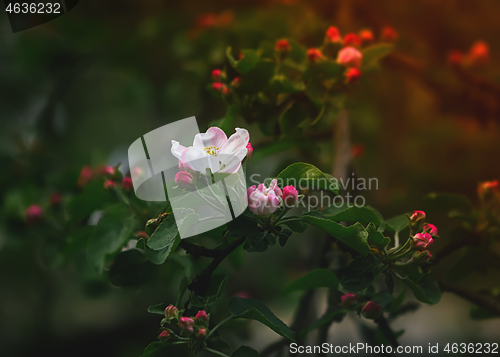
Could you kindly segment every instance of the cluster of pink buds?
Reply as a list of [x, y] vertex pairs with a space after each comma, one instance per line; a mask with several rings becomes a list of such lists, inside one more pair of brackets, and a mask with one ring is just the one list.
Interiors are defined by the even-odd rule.
[[480, 67], [486, 65], [490, 63], [490, 49], [488, 44], [484, 41], [475, 41], [466, 53], [464, 53], [458, 50], [453, 50], [448, 53], [448, 63], [453, 66], [474, 67]]
[[257, 215], [268, 216], [274, 213], [282, 204], [286, 208], [294, 207], [298, 199], [298, 193], [294, 186], [285, 186], [282, 191], [278, 186], [276, 178], [270, 182], [267, 188], [263, 182], [257, 186], [255, 184], [247, 189], [246, 197], [250, 211]]
[[418, 232], [413, 237], [413, 243], [415, 248], [420, 251], [426, 253], [423, 255], [418, 255], [420, 259], [425, 260], [429, 260], [432, 256], [428, 249], [433, 243], [433, 237], [438, 237], [438, 230], [436, 226], [429, 223], [425, 223], [426, 215], [424, 211], [420, 211], [416, 210], [410, 217], [411, 224], [412, 230]]
[[369, 301], [364, 303], [356, 294], [348, 293], [341, 296], [341, 300], [340, 304], [342, 308], [348, 310], [361, 312], [364, 318], [371, 319], [376, 319], [381, 316], [383, 312], [382, 307], [377, 304], [373, 301]]
[[170, 305], [165, 309], [165, 318], [162, 322], [162, 326], [167, 323], [169, 327], [163, 327], [163, 331], [158, 336], [160, 340], [166, 340], [177, 333], [183, 337], [190, 337], [197, 341], [203, 342], [208, 337], [208, 331], [209, 315], [203, 310], [200, 311], [193, 317], [182, 316], [184, 310], [179, 311], [177, 307]]
[[109, 165], [99, 165], [93, 168], [88, 165], [81, 168], [80, 174], [77, 180], [78, 187], [83, 187], [87, 185], [90, 180], [100, 177], [104, 178], [103, 188], [110, 189], [115, 188], [119, 186], [126, 191], [130, 191], [133, 187], [132, 181], [131, 177], [123, 177], [121, 173], [118, 169], [118, 167], [114, 167]]
[[225, 96], [229, 95], [233, 89], [238, 88], [241, 84], [241, 77], [236, 77], [228, 83], [227, 75], [225, 71], [220, 69], [214, 69], [212, 72], [212, 78], [214, 81], [212, 84], [212, 89], [217, 92]]

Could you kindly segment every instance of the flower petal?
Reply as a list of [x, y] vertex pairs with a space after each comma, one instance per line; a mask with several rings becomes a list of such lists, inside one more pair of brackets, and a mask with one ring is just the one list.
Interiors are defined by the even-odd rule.
[[179, 159], [180, 160], [182, 156], [183, 153], [187, 148], [182, 145], [178, 142], [174, 140], [172, 140], [172, 144], [171, 151], [172, 155]]
[[193, 146], [199, 149], [204, 149], [205, 147], [214, 146], [220, 148], [228, 141], [227, 137], [223, 130], [217, 127], [211, 127], [204, 133], [196, 134], [194, 139]]
[[182, 162], [186, 165], [191, 169], [205, 174], [207, 168], [211, 168], [209, 159], [207, 154], [202, 150], [192, 147], [188, 147], [183, 153], [181, 157]]
[[245, 157], [247, 152], [246, 147], [249, 141], [249, 134], [246, 129], [236, 128], [236, 133], [230, 136], [230, 137], [220, 148], [219, 153], [222, 154], [234, 155], [243, 153], [242, 149], [245, 149], [243, 157], [241, 157], [241, 161]]

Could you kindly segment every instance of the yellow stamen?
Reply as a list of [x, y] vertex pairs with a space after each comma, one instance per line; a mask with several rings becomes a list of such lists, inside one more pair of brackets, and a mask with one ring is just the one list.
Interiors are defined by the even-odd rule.
[[205, 147], [204, 150], [207, 154], [214, 156], [217, 156], [217, 153], [219, 149], [219, 147], [216, 147], [212, 145], [211, 146]]

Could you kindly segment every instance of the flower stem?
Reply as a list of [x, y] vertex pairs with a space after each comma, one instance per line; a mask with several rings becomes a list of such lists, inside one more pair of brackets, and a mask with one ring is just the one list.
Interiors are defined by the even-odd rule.
[[229, 356], [219, 351], [206, 347], [205, 347], [204, 351], [205, 350], [214, 354], [224, 357], [229, 357]]
[[213, 328], [210, 331], [207, 337], [207, 340], [220, 326], [229, 321], [233, 318], [233, 316], [229, 316], [229, 317], [223, 320]]

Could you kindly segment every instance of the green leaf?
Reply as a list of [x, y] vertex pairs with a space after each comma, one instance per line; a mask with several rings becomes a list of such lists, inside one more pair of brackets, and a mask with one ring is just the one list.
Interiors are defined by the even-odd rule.
[[371, 208], [366, 206], [357, 206], [345, 207], [339, 208], [334, 205], [332, 205], [321, 212], [330, 219], [334, 221], [341, 222], [343, 221], [348, 222], [358, 222], [365, 225], [372, 223], [378, 228], [383, 222], [381, 218], [377, 212]]
[[458, 194], [431, 193], [424, 197], [423, 202], [423, 207], [426, 212], [442, 212], [454, 210], [459, 210], [467, 213], [471, 211], [473, 207], [472, 203], [470, 201], [466, 196]]
[[284, 169], [277, 177], [279, 186], [283, 187], [288, 185], [292, 185], [297, 188], [312, 190], [315, 189], [321, 189], [328, 190], [336, 194], [339, 192], [339, 185], [337, 180], [329, 175], [324, 173], [315, 166], [305, 163], [295, 163]]
[[241, 50], [242, 57], [240, 60], [236, 60], [232, 55], [232, 47], [227, 47], [226, 51], [226, 55], [231, 65], [235, 70], [241, 74], [246, 74], [250, 72], [258, 63], [260, 58], [256, 51], [251, 49], [247, 49]]
[[174, 239], [170, 244], [163, 248], [156, 250], [151, 249], [148, 245], [145, 245], [146, 254], [150, 261], [154, 264], [159, 265], [163, 264], [166, 260], [177, 247], [181, 240], [180, 236], [177, 234]]
[[368, 288], [377, 277], [388, 267], [382, 263], [376, 256], [371, 254], [365, 257], [359, 257], [355, 259], [346, 267], [342, 273], [341, 282], [343, 288], [348, 291], [360, 291]]
[[286, 324], [285, 324], [273, 314], [265, 304], [258, 300], [235, 297], [230, 300], [229, 305], [229, 309], [234, 318], [243, 318], [256, 320], [267, 326], [280, 335], [287, 338], [292, 341], [294, 341], [294, 334]]
[[227, 135], [233, 134], [232, 133], [234, 129], [234, 123], [239, 112], [238, 109], [239, 108], [235, 105], [228, 105], [225, 115], [223, 118], [214, 121], [209, 125], [212, 126], [216, 126], [223, 130]]
[[392, 240], [388, 237], [384, 237], [384, 235], [379, 231], [378, 231], [373, 223], [369, 223], [366, 229], [368, 233], [368, 240], [382, 247], [386, 247], [391, 241]]
[[284, 293], [287, 294], [297, 291], [306, 290], [310, 290], [318, 288], [327, 288], [335, 290], [338, 290], [339, 286], [339, 282], [337, 276], [331, 271], [327, 269], [316, 269], [296, 280], [291, 283], [285, 288]]
[[283, 74], [276, 74], [271, 80], [270, 87], [271, 85], [272, 90], [278, 93], [293, 93], [303, 91], [305, 90], [305, 86], [304, 82], [300, 81], [293, 83]]
[[189, 283], [189, 279], [186, 277], [184, 277], [181, 281], [178, 292], [177, 293], [177, 297], [175, 306], [181, 306], [182, 300], [183, 297], [187, 289], [187, 287]]
[[363, 60], [361, 69], [362, 73], [377, 67], [378, 63], [381, 59], [389, 54], [393, 51], [394, 47], [392, 44], [376, 44], [366, 48], [362, 50]]
[[170, 213], [156, 229], [147, 241], [147, 246], [153, 250], [159, 250], [172, 245], [178, 233], [178, 229], [176, 223], [175, 217], [173, 213]]
[[160, 303], [160, 304], [150, 306], [147, 308], [147, 312], [164, 316], [165, 314], [165, 309], [166, 307], [164, 303]]
[[304, 329], [299, 332], [300, 339], [304, 340], [308, 333], [315, 329], [320, 327], [328, 323], [334, 319], [337, 316], [341, 314], [346, 314], [347, 312], [346, 310], [340, 309], [341, 310], [337, 310], [325, 313], [324, 315], [317, 320], [311, 325]]
[[338, 223], [330, 220], [318, 212], [310, 212], [307, 214], [303, 215], [303, 219], [310, 224], [315, 226], [325, 231], [334, 237], [340, 240], [366, 257], [370, 252], [370, 248], [367, 242], [368, 237], [368, 233], [364, 227], [359, 223], [357, 223], [348, 227], [345, 227]]
[[86, 255], [89, 263], [97, 272], [101, 273], [106, 265], [116, 254], [120, 252], [123, 247], [129, 240], [133, 238], [133, 230], [135, 223], [134, 219], [126, 209], [120, 206], [112, 206], [105, 211], [103, 216], [99, 221], [88, 243]]
[[430, 305], [435, 304], [439, 302], [442, 294], [438, 284], [434, 276], [430, 273], [429, 273], [422, 276], [418, 281], [419, 282], [415, 282], [409, 277], [407, 277], [403, 280], [408, 287], [412, 290], [415, 296], [418, 300], [422, 302]]
[[402, 305], [405, 299], [406, 295], [406, 290], [404, 286], [402, 286], [402, 288], [400, 292], [397, 297], [396, 297], [392, 303], [389, 311], [392, 312], [394, 312], [398, 310]]
[[392, 232], [399, 232], [408, 227], [410, 222], [408, 217], [404, 214], [392, 218], [390, 219], [385, 220], [386, 228], [387, 231]]
[[70, 199], [67, 206], [68, 214], [71, 221], [74, 222], [78, 221], [86, 217], [95, 211], [101, 209], [107, 203], [113, 201], [113, 198], [109, 191], [104, 188], [101, 181], [95, 180], [97, 181], [90, 182], [85, 186], [82, 193]]
[[143, 284], [150, 280], [154, 274], [155, 268], [151, 264], [143, 253], [136, 249], [131, 249], [119, 253], [115, 258], [110, 268], [109, 273], [110, 282], [114, 285], [124, 287], [135, 286]]
[[[204, 296], [198, 296], [191, 292], [190, 300], [191, 304], [196, 307], [202, 308], [206, 310], [209, 307], [213, 305], [222, 294], [229, 282], [229, 276], [226, 276], [221, 280], [215, 283], [213, 276], [210, 282], [211, 288], [209, 292], [212, 295]], [[217, 291], [214, 291], [216, 287]]]
[[255, 350], [247, 346], [240, 346], [239, 348], [234, 351], [233, 352], [230, 357], [260, 357], [259, 353]]
[[285, 218], [283, 223], [279, 223], [280, 225], [283, 224], [289, 227], [292, 231], [300, 233], [303, 233], [307, 228], [307, 224], [299, 217], [296, 218], [298, 219], [293, 219], [290, 217], [285, 217]]
[[147, 346], [144, 351], [141, 357], [150, 357], [154, 356], [157, 352], [171, 345], [173, 343], [169, 341], [155, 341]]

